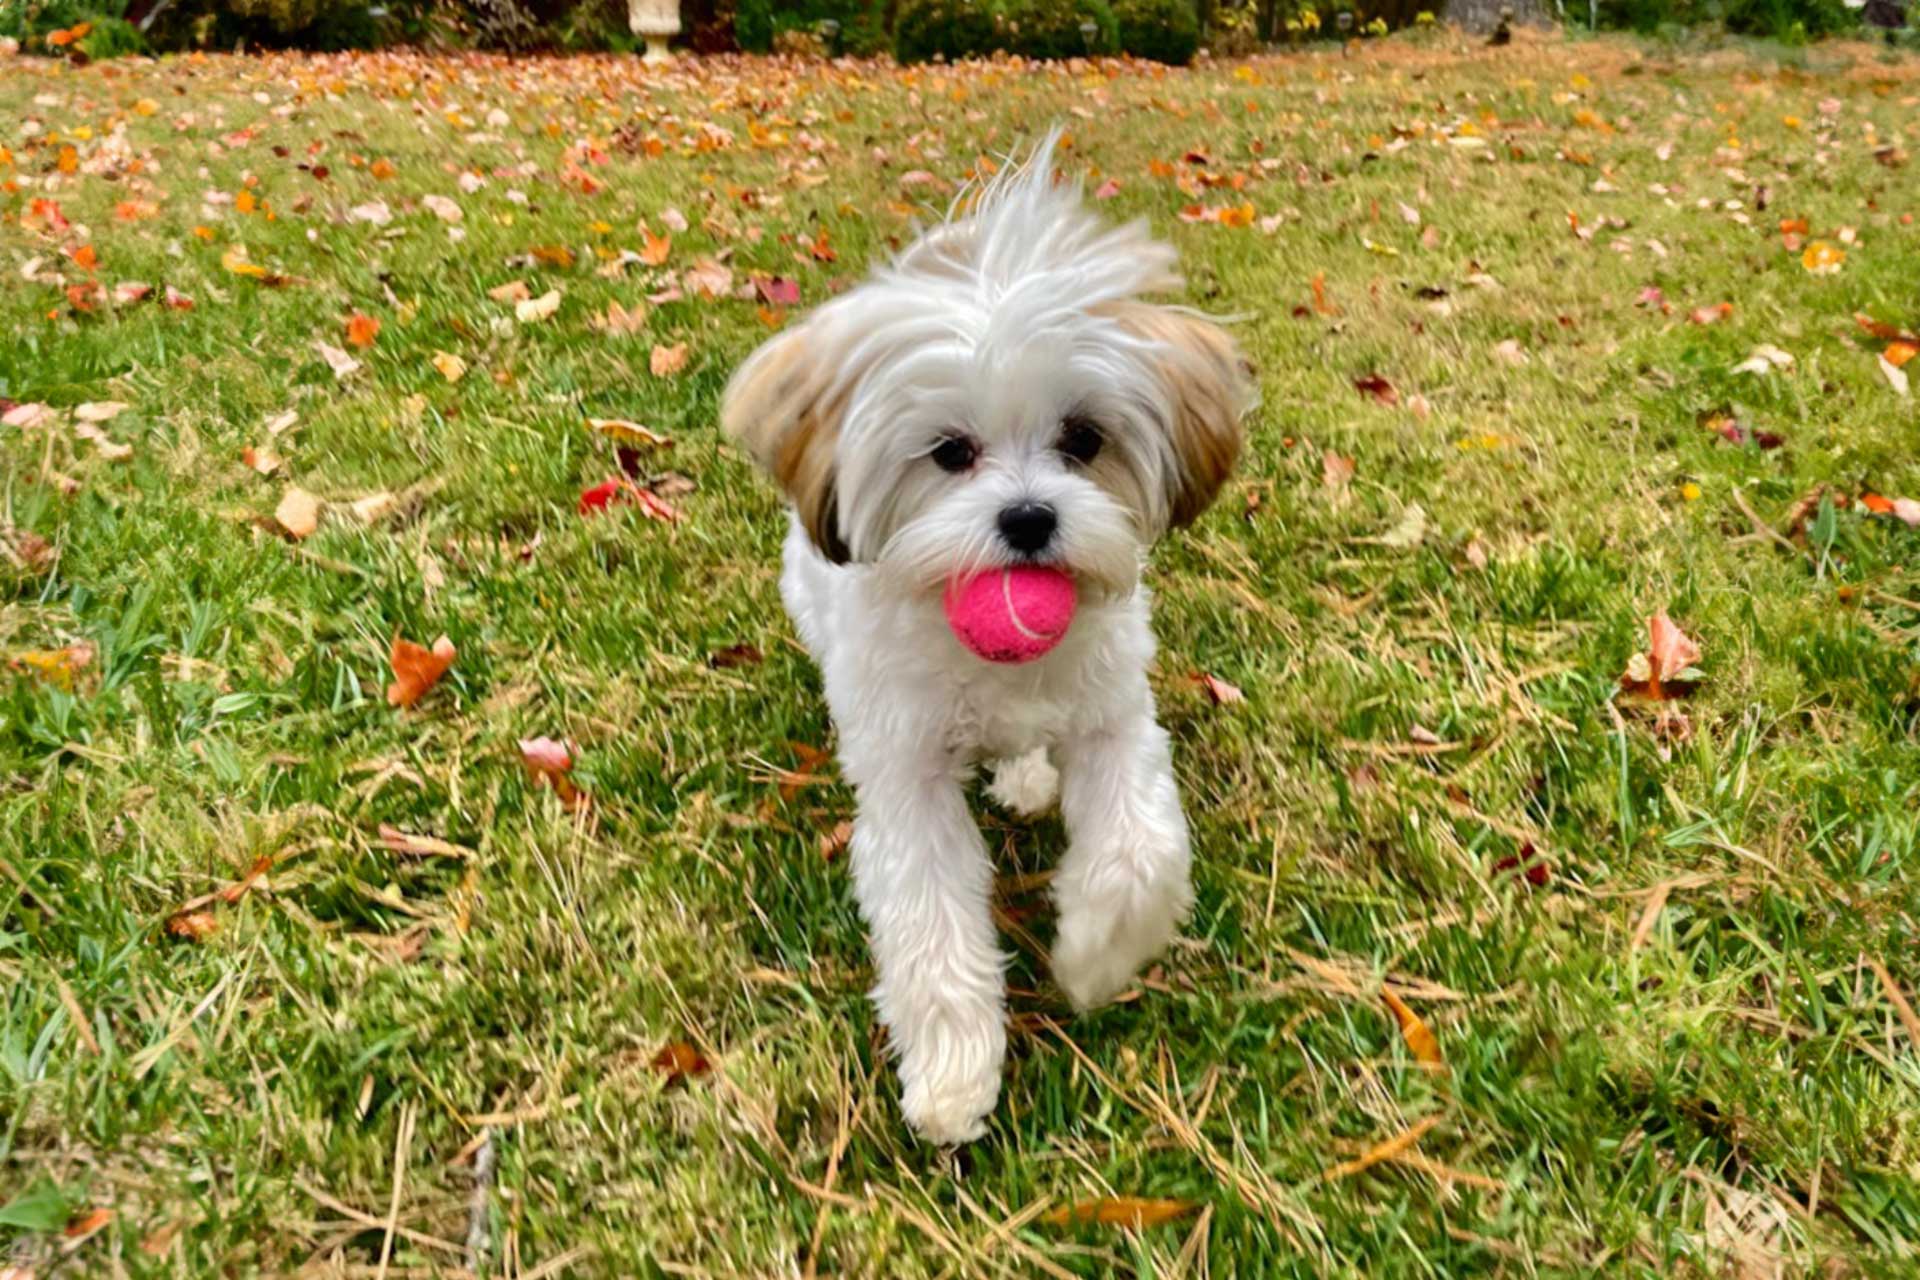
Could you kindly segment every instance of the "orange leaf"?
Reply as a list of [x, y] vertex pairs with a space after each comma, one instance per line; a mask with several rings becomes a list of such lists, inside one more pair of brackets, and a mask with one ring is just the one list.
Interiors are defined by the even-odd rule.
[[448, 637], [441, 635], [429, 649], [396, 636], [392, 644], [389, 660], [396, 680], [385, 691], [389, 704], [398, 707], [411, 707], [437, 682], [454, 661], [457, 651]]
[[1209, 673], [1201, 672], [1195, 676], [1215, 705], [1226, 706], [1242, 703], [1245, 699], [1244, 693], [1236, 686]]
[[1057, 1208], [1042, 1215], [1039, 1221], [1052, 1226], [1092, 1224], [1138, 1228], [1153, 1227], [1177, 1220], [1197, 1211], [1200, 1206], [1193, 1202], [1170, 1199], [1151, 1199], [1128, 1196], [1116, 1196], [1081, 1202]]
[[346, 339], [349, 345], [360, 348], [370, 347], [376, 339], [382, 325], [378, 319], [357, 311], [346, 322]]
[[370, 172], [375, 179], [385, 180], [394, 177], [397, 172], [396, 167], [388, 160], [383, 158], [375, 161], [370, 168]]
[[663, 1046], [651, 1060], [650, 1066], [666, 1075], [668, 1086], [679, 1083], [690, 1077], [695, 1077], [706, 1074], [712, 1066], [697, 1049], [683, 1041], [673, 1041]]
[[203, 909], [177, 913], [168, 919], [166, 927], [168, 933], [175, 937], [191, 941], [203, 941], [212, 936], [219, 928], [217, 917], [209, 910]]
[[570, 743], [545, 736], [519, 740], [523, 762], [532, 776], [545, 781], [555, 792], [564, 807], [578, 810], [587, 804], [588, 796], [576, 787], [568, 776], [573, 766], [574, 747]]
[[1846, 255], [1844, 250], [1826, 241], [1816, 240], [1807, 246], [1802, 256], [1803, 267], [1812, 274], [1823, 275], [1838, 273], [1845, 261]]
[[110, 1222], [114, 1216], [113, 1210], [103, 1207], [97, 1207], [74, 1218], [67, 1223], [63, 1233], [70, 1239], [75, 1239], [93, 1234]]
[[1359, 1156], [1331, 1167], [1323, 1173], [1322, 1180], [1334, 1181], [1362, 1171], [1382, 1162], [1398, 1158], [1416, 1146], [1422, 1137], [1440, 1122], [1439, 1115], [1430, 1115], [1409, 1128], [1378, 1144]]
[[1699, 646], [1666, 616], [1663, 610], [1649, 619], [1650, 641], [1648, 656], [1652, 667], [1655, 686], [1662, 680], [1671, 680], [1701, 657]]
[[1864, 492], [1860, 498], [1860, 503], [1871, 513], [1881, 515], [1892, 514], [1896, 508], [1893, 501], [1881, 495], [1871, 492]]
[[1888, 346], [1883, 354], [1885, 360], [1895, 368], [1901, 368], [1920, 354], [1920, 347], [1908, 341], [1895, 341]]
[[56, 164], [58, 171], [64, 174], [72, 174], [76, 172], [78, 167], [78, 156], [76, 148], [70, 145], [62, 145], [58, 153]]
[[70, 257], [82, 269], [92, 271], [98, 264], [98, 256], [93, 244], [83, 244], [71, 252]]
[[644, 247], [639, 256], [645, 265], [654, 266], [664, 265], [671, 252], [671, 237], [667, 235], [656, 236], [643, 226], [641, 230], [644, 238]]
[[252, 214], [258, 206], [258, 201], [251, 191], [242, 189], [235, 197], [235, 209], [242, 214]]
[[1382, 998], [1398, 1022], [1404, 1040], [1417, 1061], [1430, 1069], [1444, 1071], [1446, 1064], [1436, 1036], [1427, 1023], [1389, 988], [1383, 987], [1381, 993]]

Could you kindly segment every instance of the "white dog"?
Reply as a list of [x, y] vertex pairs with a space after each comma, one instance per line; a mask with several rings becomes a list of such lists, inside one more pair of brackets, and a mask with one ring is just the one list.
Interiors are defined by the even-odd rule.
[[[945, 1144], [979, 1138], [997, 1099], [1005, 1045], [1003, 963], [989, 906], [994, 871], [963, 792], [977, 761], [996, 761], [993, 797], [1025, 814], [1060, 800], [1071, 843], [1052, 883], [1060, 918], [1051, 969], [1081, 1010], [1111, 999], [1170, 941], [1191, 902], [1188, 831], [1146, 675], [1154, 647], [1140, 571], [1148, 546], [1206, 509], [1234, 465], [1254, 393], [1249, 369], [1226, 334], [1198, 314], [1140, 300], [1179, 285], [1174, 252], [1139, 223], [1108, 228], [1053, 178], [1051, 137], [1021, 166], [1010, 165], [962, 212], [930, 230], [897, 259], [760, 348], [736, 373], [724, 397], [723, 426], [779, 481], [792, 505], [780, 588], [803, 641], [822, 669], [844, 775], [858, 791], [850, 864], [878, 966], [873, 998], [898, 1056], [905, 1116], [925, 1137]], [[1026, 665], [995, 665], [971, 654], [947, 627], [941, 602], [946, 585], [978, 570], [1026, 563], [1057, 567], [1073, 577], [1080, 609], [1059, 647]]]

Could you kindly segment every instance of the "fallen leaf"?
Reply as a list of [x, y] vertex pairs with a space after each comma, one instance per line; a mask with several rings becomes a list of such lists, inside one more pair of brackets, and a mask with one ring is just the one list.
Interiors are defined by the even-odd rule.
[[649, 362], [650, 370], [655, 377], [666, 377], [677, 373], [684, 369], [688, 361], [688, 345], [683, 342], [671, 346], [655, 345], [652, 350]]
[[709, 299], [718, 299], [728, 295], [732, 286], [732, 273], [728, 268], [710, 258], [704, 258], [683, 274], [682, 282], [690, 290]]
[[1062, 1206], [1041, 1215], [1039, 1221], [1051, 1226], [1084, 1225], [1119, 1226], [1139, 1229], [1157, 1226], [1178, 1220], [1197, 1211], [1201, 1207], [1195, 1202], [1170, 1199], [1151, 1199], [1128, 1196], [1114, 1196]]
[[530, 299], [532, 295], [524, 280], [516, 279], [488, 290], [488, 296], [493, 300], [499, 302], [521, 302]]
[[127, 410], [130, 406], [124, 402], [111, 401], [107, 402], [89, 402], [78, 405], [74, 410], [74, 415], [79, 421], [87, 423], [101, 423], [111, 421]]
[[65, 1225], [64, 1234], [69, 1240], [75, 1240], [89, 1236], [106, 1226], [114, 1217], [113, 1209], [102, 1207], [97, 1207], [87, 1212], [76, 1216]]
[[241, 456], [242, 463], [262, 475], [271, 475], [285, 464], [283, 459], [269, 449], [250, 446], [242, 449]]
[[1903, 398], [1909, 396], [1909, 379], [1905, 370], [1888, 359], [1884, 354], [1877, 358], [1878, 368], [1885, 379], [1897, 395]]
[[520, 301], [515, 304], [515, 314], [517, 322], [524, 324], [541, 322], [553, 316], [558, 309], [562, 296], [558, 289], [551, 289], [544, 294], [536, 298]]
[[770, 306], [794, 306], [800, 304], [800, 291], [797, 281], [783, 277], [757, 279], [754, 285], [759, 296]]
[[1698, 325], [1710, 325], [1731, 317], [1734, 312], [1733, 304], [1724, 302], [1720, 304], [1695, 308], [1689, 315], [1689, 322]]
[[274, 512], [274, 520], [285, 533], [297, 540], [305, 539], [317, 530], [320, 505], [318, 498], [296, 486], [290, 486], [284, 493]]
[[1521, 367], [1530, 363], [1530, 358], [1517, 339], [1507, 339], [1495, 345], [1493, 351], [1496, 356], [1512, 366]]
[[1343, 493], [1355, 472], [1355, 463], [1352, 458], [1340, 454], [1329, 448], [1323, 450], [1322, 461], [1323, 488], [1336, 493]]
[[265, 420], [265, 428], [269, 434], [276, 437], [286, 432], [297, 424], [299, 415], [297, 410], [288, 409]]
[[1322, 1181], [1335, 1181], [1363, 1171], [1380, 1163], [1398, 1158], [1416, 1146], [1423, 1137], [1440, 1122], [1441, 1116], [1429, 1115], [1409, 1128], [1376, 1145], [1357, 1157], [1330, 1167], [1322, 1175]]
[[378, 319], [356, 311], [347, 320], [345, 328], [347, 342], [351, 346], [364, 349], [373, 345], [381, 328], [381, 323]]
[[338, 380], [344, 380], [362, 368], [361, 362], [342, 349], [320, 340], [315, 340], [312, 345], [321, 356]]
[[1424, 539], [1427, 527], [1427, 517], [1423, 507], [1416, 503], [1408, 505], [1396, 526], [1386, 534], [1374, 540], [1379, 545], [1395, 549], [1410, 549], [1419, 545]]
[[1732, 367], [1732, 372], [1739, 373], [1744, 372], [1764, 377], [1775, 369], [1791, 369], [1795, 363], [1795, 359], [1790, 353], [1770, 344], [1760, 344], [1754, 347], [1746, 360]]
[[92, 664], [96, 652], [91, 644], [81, 643], [53, 650], [28, 650], [9, 657], [7, 666], [14, 671], [30, 675], [65, 691], [72, 691], [80, 673]]
[[467, 366], [464, 360], [456, 354], [438, 350], [431, 360], [431, 364], [448, 383], [456, 383], [467, 373]]
[[1370, 373], [1353, 380], [1353, 385], [1360, 394], [1371, 398], [1376, 402], [1385, 406], [1392, 406], [1398, 403], [1398, 393], [1391, 383], [1378, 373]]
[[545, 736], [518, 740], [522, 760], [531, 775], [549, 785], [565, 808], [576, 809], [586, 806], [588, 796], [576, 787], [568, 775], [573, 767], [573, 744]]
[[164, 304], [167, 308], [175, 310], [192, 310], [195, 304], [193, 299], [169, 285], [164, 288], [163, 296]]
[[1416, 1061], [1433, 1070], [1445, 1071], [1446, 1065], [1437, 1037], [1425, 1021], [1416, 1013], [1390, 988], [1382, 986], [1381, 997], [1395, 1017], [1405, 1042]]
[[1122, 188], [1120, 181], [1115, 178], [1109, 178], [1094, 191], [1093, 198], [1097, 200], [1106, 200], [1111, 199], [1118, 195]]
[[623, 443], [656, 447], [671, 446], [672, 440], [639, 423], [623, 419], [589, 417], [586, 421], [591, 429]]
[[646, 327], [648, 308], [642, 303], [637, 303], [631, 308], [624, 307], [616, 301], [610, 301], [604, 315], [594, 317], [590, 322], [595, 329], [606, 334], [618, 336], [629, 336], [643, 331]]
[[853, 823], [849, 820], [841, 820], [830, 830], [822, 835], [819, 842], [820, 854], [823, 861], [830, 862], [844, 852], [850, 844], [853, 832]]
[[643, 237], [644, 246], [639, 255], [641, 262], [649, 266], [663, 266], [670, 255], [672, 242], [670, 236], [656, 236], [643, 225], [641, 229]]
[[1802, 256], [1802, 265], [1810, 273], [1816, 275], [1834, 275], [1841, 270], [1846, 258], [1846, 251], [1823, 240], [1816, 240], [1808, 244]]
[[1902, 368], [1920, 354], [1920, 345], [1905, 339], [1892, 341], [1882, 354], [1884, 360], [1896, 368]]
[[764, 655], [758, 647], [748, 643], [738, 643], [709, 653], [708, 666], [717, 670], [731, 669], [759, 665], [764, 659]]
[[24, 429], [50, 425], [57, 419], [54, 411], [44, 403], [33, 402], [13, 405], [0, 414], [0, 425]]
[[687, 218], [677, 207], [669, 206], [660, 211], [660, 220], [672, 232], [683, 233], [689, 230], [689, 224]]
[[384, 226], [392, 222], [393, 213], [384, 200], [375, 200], [356, 205], [349, 209], [347, 216], [350, 222], [362, 222], [377, 226]]
[[458, 655], [455, 647], [447, 636], [441, 635], [430, 649], [396, 636], [391, 645], [390, 662], [395, 678], [386, 691], [387, 700], [391, 706], [406, 708], [413, 706], [441, 677]]
[[421, 199], [421, 204], [441, 220], [450, 224], [456, 224], [463, 221], [464, 214], [460, 206], [450, 198], [436, 194], [426, 194]]
[[167, 932], [174, 937], [193, 942], [205, 941], [218, 931], [219, 923], [212, 910], [201, 909], [177, 913], [169, 918], [166, 925]]
[[1195, 676], [1215, 705], [1226, 706], [1239, 704], [1245, 702], [1245, 695], [1238, 687], [1209, 673], [1199, 672]]
[[683, 1041], [673, 1041], [663, 1046], [651, 1060], [651, 1067], [665, 1076], [667, 1087], [679, 1084], [690, 1078], [704, 1075], [711, 1069], [711, 1065], [705, 1057], [691, 1045]]

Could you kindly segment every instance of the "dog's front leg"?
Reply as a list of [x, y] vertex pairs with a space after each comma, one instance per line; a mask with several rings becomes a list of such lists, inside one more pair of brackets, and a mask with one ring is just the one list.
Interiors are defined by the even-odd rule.
[[1004, 966], [990, 912], [992, 873], [987, 850], [967, 808], [957, 767], [947, 759], [918, 758], [911, 752], [849, 770], [859, 797], [850, 851], [856, 894], [869, 930], [878, 974], [872, 995], [898, 1058], [904, 1116], [924, 1137], [943, 1144], [980, 1138], [997, 1099], [1005, 1047]]
[[1120, 992], [1146, 961], [1165, 949], [1191, 905], [1189, 837], [1173, 774], [1167, 735], [1155, 721], [1151, 696], [1142, 680], [1134, 706], [1115, 724], [1061, 744], [1061, 806], [1071, 843], [1052, 883], [1060, 917], [1052, 959], [1055, 978], [1079, 1010], [1102, 1004]]

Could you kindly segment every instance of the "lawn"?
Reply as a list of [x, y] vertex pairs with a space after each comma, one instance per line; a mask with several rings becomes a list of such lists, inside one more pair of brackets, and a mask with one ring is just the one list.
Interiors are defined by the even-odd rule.
[[[1533, 37], [1505, 50], [1438, 34], [1215, 67], [819, 64], [377, 55], [0, 64], [0, 945], [0, 1275], [657, 1276], [1898, 1276], [1920, 1267], [1920, 965], [1912, 877], [1920, 857], [1920, 527], [1920, 414], [1902, 386], [1920, 317], [1920, 63], [1866, 47], [1688, 49]], [[1014, 1029], [1003, 1099], [983, 1142], [944, 1152], [909, 1135], [865, 991], [872, 977], [841, 846], [853, 799], [835, 776], [820, 686], [777, 602], [778, 497], [713, 425], [727, 374], [760, 339], [909, 239], [964, 180], [1055, 121], [1070, 130], [1061, 163], [1116, 218], [1144, 217], [1182, 250], [1191, 304], [1234, 317], [1263, 389], [1241, 470], [1211, 514], [1156, 552], [1157, 694], [1194, 828], [1198, 905], [1181, 943], [1113, 1008], [1074, 1018], [1046, 975], [1047, 881], [1063, 832], [979, 809], [1000, 862]], [[448, 637], [456, 657], [410, 707], [390, 705], [392, 645]], [[1650, 617], [1664, 614], [1699, 646], [1691, 677], [1644, 683]]]

